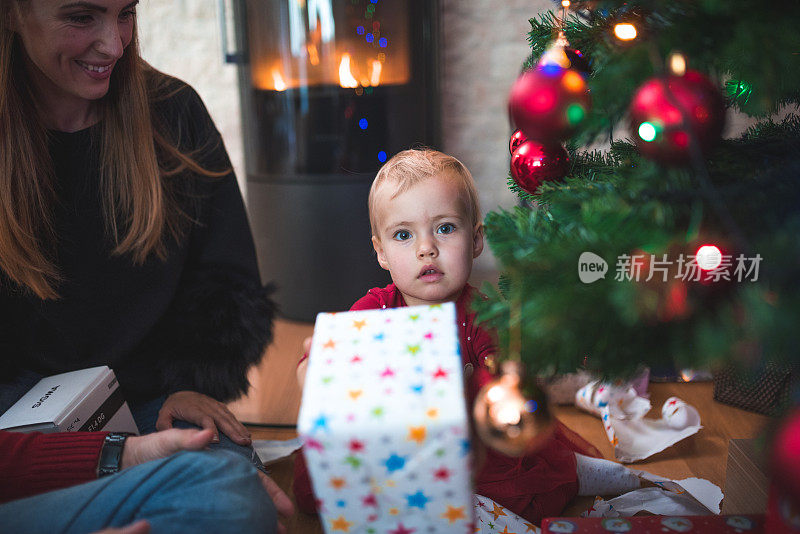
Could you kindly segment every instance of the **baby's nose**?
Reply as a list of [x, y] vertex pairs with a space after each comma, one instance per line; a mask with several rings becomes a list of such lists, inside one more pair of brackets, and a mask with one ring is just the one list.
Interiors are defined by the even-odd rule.
[[435, 246], [432, 241], [425, 240], [423, 241], [421, 240], [419, 244], [418, 251], [418, 255], [421, 259], [428, 256], [435, 257], [437, 250]]

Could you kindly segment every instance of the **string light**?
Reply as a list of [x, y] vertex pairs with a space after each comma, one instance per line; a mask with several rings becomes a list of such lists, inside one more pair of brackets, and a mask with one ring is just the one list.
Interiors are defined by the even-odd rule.
[[614, 27], [614, 33], [617, 38], [623, 41], [631, 41], [637, 37], [637, 29], [633, 24], [625, 22], [627, 23], [617, 23]]
[[669, 55], [668, 62], [669, 70], [677, 76], [683, 76], [686, 71], [686, 61], [685, 56], [679, 52], [674, 52]]
[[647, 142], [651, 142], [656, 138], [657, 134], [657, 130], [653, 124], [649, 122], [644, 122], [640, 124], [638, 129], [638, 133], [641, 139]]
[[719, 248], [714, 245], [702, 245], [697, 251], [695, 255], [695, 260], [701, 270], [710, 271], [716, 269], [722, 262], [722, 254]]

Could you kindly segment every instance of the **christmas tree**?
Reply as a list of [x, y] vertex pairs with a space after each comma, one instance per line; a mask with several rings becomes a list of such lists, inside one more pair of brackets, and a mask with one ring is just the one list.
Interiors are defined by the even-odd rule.
[[[487, 238], [502, 270], [499, 288], [483, 287], [490, 299], [476, 303], [480, 319], [497, 329], [500, 360], [520, 357], [529, 374], [547, 375], [587, 368], [608, 377], [625, 377], [641, 364], [682, 368], [713, 368], [719, 362], [755, 370], [769, 362], [787, 366], [798, 361], [800, 313], [800, 118], [794, 114], [800, 101], [799, 3], [734, 0], [612, 1], [573, 2], [568, 12], [548, 13], [531, 20], [531, 55], [511, 93], [510, 109], [519, 131], [511, 139], [513, 173], [508, 182], [525, 206], [489, 213], [485, 221]], [[736, 112], [758, 120], [737, 138], [721, 139], [722, 121]], [[589, 150], [590, 145], [610, 142], [610, 148]]]

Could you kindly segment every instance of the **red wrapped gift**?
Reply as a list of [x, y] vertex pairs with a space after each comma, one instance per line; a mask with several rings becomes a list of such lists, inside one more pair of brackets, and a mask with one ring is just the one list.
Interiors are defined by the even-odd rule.
[[567, 533], [642, 533], [681, 533], [685, 532], [715, 534], [764, 534], [764, 515], [696, 516], [668, 516], [652, 515], [623, 518], [547, 518], [542, 521], [542, 533], [562, 534]]

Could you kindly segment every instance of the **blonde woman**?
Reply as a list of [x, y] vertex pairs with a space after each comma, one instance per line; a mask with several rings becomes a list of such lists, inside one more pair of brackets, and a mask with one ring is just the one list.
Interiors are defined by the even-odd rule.
[[274, 307], [259, 280], [253, 244], [241, 197], [222, 140], [198, 95], [186, 84], [152, 69], [139, 55], [136, 33], [136, 0], [2, 0], [0, 22], [0, 377], [0, 414], [42, 376], [108, 364], [115, 372], [143, 434], [183, 421], [212, 430], [215, 438], [233, 447], [250, 445], [249, 434], [223, 404], [247, 391], [247, 369], [260, 359], [270, 338]]

